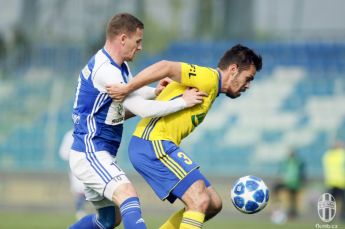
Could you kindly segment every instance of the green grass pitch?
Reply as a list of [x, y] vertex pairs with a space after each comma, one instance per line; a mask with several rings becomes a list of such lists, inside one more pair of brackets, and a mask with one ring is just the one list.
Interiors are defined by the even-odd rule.
[[[17, 229], [21, 228], [32, 229], [58, 229], [67, 228], [74, 220], [73, 214], [64, 212], [54, 212], [50, 211], [42, 212], [38, 212], [4, 211], [0, 211], [0, 229]], [[203, 229], [229, 229], [233, 228], [250, 229], [269, 229], [273, 228], [286, 229], [290, 229], [294, 228], [298, 229], [309, 228], [314, 228], [317, 222], [313, 222], [300, 220], [282, 225], [276, 225], [264, 220], [259, 219], [251, 220], [251, 216], [249, 216], [239, 220], [230, 220], [222, 217], [218, 218], [217, 217], [204, 225]], [[153, 229], [159, 228], [159, 227], [167, 217], [165, 216], [159, 217], [155, 217], [145, 214], [145, 218], [148, 228]], [[123, 229], [122, 225], [117, 228]]]

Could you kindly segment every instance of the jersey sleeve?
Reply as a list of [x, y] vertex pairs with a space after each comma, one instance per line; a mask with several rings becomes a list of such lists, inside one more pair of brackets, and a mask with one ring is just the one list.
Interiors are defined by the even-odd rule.
[[124, 107], [132, 113], [143, 118], [154, 117], [160, 117], [165, 116], [183, 109], [186, 107], [186, 102], [182, 99], [184, 98], [179, 98], [168, 101], [149, 100], [144, 98], [138, 93], [136, 91], [127, 96], [123, 103]]
[[123, 79], [120, 70], [117, 69], [109, 64], [105, 64], [97, 70], [96, 71], [93, 76], [93, 83], [95, 87], [96, 88], [101, 92], [107, 92], [106, 89], [106, 85], [109, 85], [119, 83], [123, 83]]
[[200, 90], [209, 94], [211, 92], [218, 91], [218, 83], [219, 77], [218, 73], [215, 69], [193, 65], [194, 64], [181, 63], [181, 84], [185, 85], [186, 86], [198, 88]]
[[140, 88], [135, 91], [135, 92], [141, 96], [146, 99], [154, 99], [156, 96], [155, 92], [155, 88], [148, 86], [144, 86]]

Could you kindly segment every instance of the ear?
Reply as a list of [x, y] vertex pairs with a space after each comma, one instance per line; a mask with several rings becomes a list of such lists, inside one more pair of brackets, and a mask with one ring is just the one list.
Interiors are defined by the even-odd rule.
[[125, 34], [121, 34], [120, 37], [121, 44], [124, 45], [126, 41], [127, 37], [127, 35]]
[[228, 69], [231, 75], [236, 75], [238, 72], [239, 71], [238, 66], [237, 64], [232, 64], [230, 65], [229, 65]]

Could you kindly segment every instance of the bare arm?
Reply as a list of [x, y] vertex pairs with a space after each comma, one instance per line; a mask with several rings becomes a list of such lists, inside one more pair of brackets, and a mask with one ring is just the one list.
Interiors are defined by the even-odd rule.
[[113, 85], [108, 85], [106, 88], [111, 98], [116, 100], [121, 101], [130, 93], [143, 86], [162, 79], [168, 77], [175, 81], [180, 82], [181, 78], [181, 63], [179, 62], [168, 61], [162, 60], [146, 68], [139, 73], [128, 84], [124, 85], [115, 84]]

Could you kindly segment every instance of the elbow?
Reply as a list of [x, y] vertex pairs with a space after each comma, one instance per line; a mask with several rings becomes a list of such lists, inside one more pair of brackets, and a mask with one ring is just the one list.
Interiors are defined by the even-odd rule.
[[171, 61], [165, 60], [161, 60], [158, 62], [157, 63], [161, 68], [165, 68], [169, 67], [169, 66], [171, 63]]

